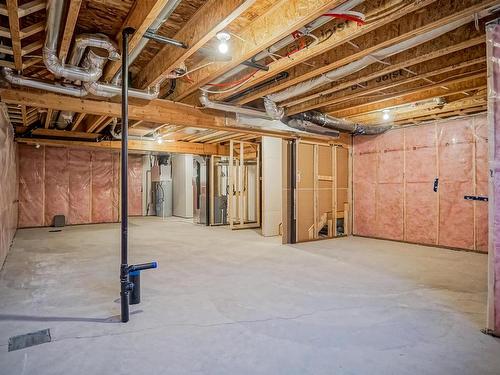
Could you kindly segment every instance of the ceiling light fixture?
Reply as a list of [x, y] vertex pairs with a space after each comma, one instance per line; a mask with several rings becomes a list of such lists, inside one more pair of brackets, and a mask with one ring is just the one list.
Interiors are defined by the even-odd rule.
[[390, 119], [390, 114], [389, 112], [391, 111], [387, 110], [383, 110], [382, 113], [383, 111], [383, 115], [382, 117], [384, 121], [386, 121]]
[[230, 40], [231, 36], [229, 33], [223, 31], [216, 34], [216, 37], [219, 41], [218, 50], [221, 54], [225, 54], [228, 52], [229, 48], [228, 41]]

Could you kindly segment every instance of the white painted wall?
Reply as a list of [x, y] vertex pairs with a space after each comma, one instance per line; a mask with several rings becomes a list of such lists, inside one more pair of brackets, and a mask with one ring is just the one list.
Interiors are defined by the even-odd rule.
[[262, 236], [274, 236], [279, 235], [279, 227], [282, 220], [281, 208], [282, 202], [282, 142], [280, 138], [266, 137], [262, 137]]
[[172, 171], [173, 193], [173, 215], [186, 218], [193, 218], [193, 190], [192, 186], [193, 168], [193, 159], [192, 155], [182, 154], [174, 154], [172, 157]]

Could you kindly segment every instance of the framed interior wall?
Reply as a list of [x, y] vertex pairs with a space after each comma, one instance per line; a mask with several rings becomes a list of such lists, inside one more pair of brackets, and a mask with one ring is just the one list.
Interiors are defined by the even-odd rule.
[[296, 242], [302, 242], [351, 234], [351, 214], [349, 166], [350, 160], [350, 153], [348, 148], [341, 145], [321, 144], [304, 141], [296, 141], [295, 149], [296, 183], [294, 198], [295, 208], [295, 218]]

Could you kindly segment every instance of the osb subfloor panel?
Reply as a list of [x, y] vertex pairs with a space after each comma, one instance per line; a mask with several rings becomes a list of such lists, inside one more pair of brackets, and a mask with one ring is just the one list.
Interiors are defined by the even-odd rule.
[[[20, 230], [0, 276], [0, 374], [6, 374], [396, 374], [500, 374], [500, 341], [479, 332], [484, 325], [486, 289], [486, 255], [453, 251], [361, 238], [347, 238], [288, 246], [280, 245], [278, 238], [264, 238], [252, 230], [231, 232], [228, 228], [207, 228], [177, 219], [138, 218], [131, 220], [131, 262], [158, 260], [160, 269], [144, 272], [142, 278], [143, 303], [133, 308], [129, 324], [117, 323], [118, 305], [119, 228], [114, 224], [67, 227], [60, 232], [38, 229]], [[12, 352], [7, 351], [8, 337], [47, 328], [51, 330], [52, 342]]]

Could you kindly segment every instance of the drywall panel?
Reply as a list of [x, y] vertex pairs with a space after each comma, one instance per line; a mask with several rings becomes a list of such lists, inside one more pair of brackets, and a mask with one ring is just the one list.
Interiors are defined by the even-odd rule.
[[0, 179], [1, 183], [0, 192], [0, 269], [3, 264], [15, 235], [17, 225], [18, 205], [17, 201], [18, 197], [17, 148], [14, 142], [14, 135], [13, 130], [8, 120], [4, 107], [2, 107], [0, 113]]
[[262, 153], [262, 235], [267, 236], [274, 236], [279, 235], [282, 214], [281, 210], [282, 198], [282, 181], [279, 177], [282, 173], [282, 141], [280, 138], [266, 137], [262, 137], [261, 147]]
[[192, 186], [193, 170], [193, 156], [185, 154], [176, 154], [172, 156], [173, 205], [173, 216], [177, 216], [187, 218], [193, 218], [193, 190]]

